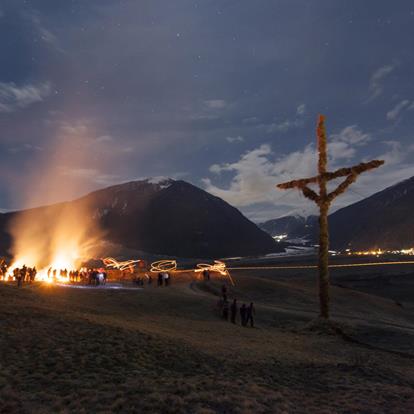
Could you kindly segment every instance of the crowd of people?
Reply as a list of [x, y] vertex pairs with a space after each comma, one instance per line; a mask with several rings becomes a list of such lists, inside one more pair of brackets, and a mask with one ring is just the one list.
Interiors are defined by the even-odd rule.
[[147, 273], [146, 273], [143, 275], [139, 273], [138, 274], [134, 274], [133, 278], [133, 282], [139, 286], [144, 286], [145, 284], [146, 281], [148, 285], [152, 285], [153, 279], [151, 275]]
[[159, 272], [158, 275], [157, 282], [158, 286], [169, 286], [171, 278], [170, 274], [167, 272]]
[[89, 285], [93, 285], [97, 286], [101, 285], [105, 285], [107, 281], [107, 273], [103, 270], [91, 269], [87, 269], [84, 273], [87, 279]]
[[245, 327], [249, 326], [253, 328], [254, 324], [255, 314], [256, 314], [255, 309], [253, 302], [248, 305], [244, 303], [239, 307], [238, 303], [235, 297], [230, 305], [227, 294], [227, 287], [223, 283], [221, 290], [221, 298], [219, 301], [219, 308], [221, 312], [221, 315], [224, 320], [229, 321], [234, 324], [236, 324], [238, 319], [238, 315], [240, 315], [240, 320], [241, 326]]
[[47, 272], [48, 279], [54, 282], [58, 282], [59, 278], [70, 282], [71, 283], [78, 283], [92, 285], [97, 286], [101, 285], [105, 285], [107, 280], [107, 273], [102, 269], [86, 268], [82, 268], [79, 270], [72, 270], [68, 271], [67, 269], [53, 269], [50, 267]]
[[[55, 283], [63, 280], [68, 281], [71, 283], [78, 283], [92, 285], [96, 286], [101, 285], [105, 285], [107, 280], [107, 273], [102, 269], [89, 269], [83, 268], [79, 270], [55, 269], [51, 267], [47, 270], [47, 280]], [[9, 272], [7, 265], [3, 262], [0, 266], [0, 279], [7, 281], [15, 281], [20, 288], [25, 283], [33, 283], [35, 280], [38, 273], [36, 267], [29, 267], [25, 265], [21, 267], [16, 267], [11, 271]]]
[[36, 267], [28, 267], [24, 264], [21, 268], [17, 268], [17, 267], [13, 269], [13, 276], [19, 287], [21, 287], [23, 283], [23, 282], [32, 283], [34, 282], [37, 274], [37, 271]]
[[105, 285], [107, 280], [107, 273], [102, 269], [86, 268], [82, 268], [79, 270], [58, 269], [54, 269], [50, 267], [47, 272], [47, 278], [55, 283], [61, 280], [68, 281], [71, 283], [78, 283], [97, 286], [101, 285]]
[[[139, 286], [144, 286], [146, 281], [148, 286], [152, 286], [153, 280], [152, 275], [147, 272], [143, 275], [139, 273], [133, 276], [133, 282]], [[169, 272], [158, 272], [157, 277], [157, 285], [158, 287], [165, 286], [169, 286], [171, 282], [171, 276]]]
[[[78, 270], [58, 269], [49, 267], [46, 274], [46, 280], [54, 283], [65, 282], [95, 286], [104, 285], [107, 283], [108, 275], [104, 268], [94, 269], [96, 268], [82, 268]], [[24, 264], [21, 268], [17, 267], [10, 271], [5, 261], [0, 262], [0, 280], [11, 281], [15, 281], [20, 288], [23, 283], [33, 283], [38, 273], [36, 267], [28, 267]], [[145, 282], [149, 285], [152, 285], [153, 277], [148, 271], [144, 274], [140, 273], [131, 272], [132, 282], [140, 286], [144, 286]], [[167, 272], [159, 272], [157, 276], [157, 282], [158, 286], [169, 286], [171, 281], [171, 275]], [[44, 280], [43, 276], [41, 279]]]

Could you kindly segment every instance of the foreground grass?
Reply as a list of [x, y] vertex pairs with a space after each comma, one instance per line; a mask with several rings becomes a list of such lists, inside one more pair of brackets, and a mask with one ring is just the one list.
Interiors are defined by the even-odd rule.
[[220, 321], [214, 313], [215, 297], [209, 293], [215, 288], [194, 291], [185, 284], [164, 289], [153, 288], [140, 291], [84, 291], [36, 285], [19, 290], [11, 286], [0, 285], [1, 336], [0, 341], [0, 413], [23, 413], [73, 412], [80, 413], [112, 412], [185, 413], [258, 413], [299, 412], [314, 413], [351, 412], [412, 412], [414, 405], [414, 379], [412, 361], [387, 353], [371, 351], [345, 342], [340, 338], [286, 328], [291, 320], [293, 326], [303, 323], [299, 316], [283, 316], [287, 320], [281, 329], [276, 322], [281, 320], [282, 315], [258, 303], [259, 329], [246, 329]]

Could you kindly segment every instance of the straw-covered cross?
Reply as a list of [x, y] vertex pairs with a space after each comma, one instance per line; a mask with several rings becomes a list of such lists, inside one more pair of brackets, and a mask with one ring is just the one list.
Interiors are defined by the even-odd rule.
[[[330, 205], [335, 198], [346, 191], [349, 186], [354, 183], [361, 173], [377, 168], [385, 162], [382, 160], [375, 160], [350, 167], [341, 168], [333, 172], [327, 171], [327, 143], [326, 132], [324, 123], [325, 119], [324, 115], [319, 115], [317, 127], [317, 138], [319, 158], [318, 161], [318, 175], [312, 177], [299, 179], [283, 183], [276, 185], [280, 189], [288, 189], [297, 188], [302, 191], [305, 197], [313, 201], [318, 205], [320, 213], [319, 218], [319, 255], [318, 259], [319, 281], [320, 316], [324, 318], [329, 318], [329, 300], [330, 296], [329, 292], [330, 288], [328, 264], [329, 235], [328, 228], [328, 214]], [[330, 180], [346, 177], [342, 183], [338, 185], [336, 189], [328, 193], [327, 184]], [[319, 194], [309, 187], [310, 184], [317, 184], [319, 188]]]

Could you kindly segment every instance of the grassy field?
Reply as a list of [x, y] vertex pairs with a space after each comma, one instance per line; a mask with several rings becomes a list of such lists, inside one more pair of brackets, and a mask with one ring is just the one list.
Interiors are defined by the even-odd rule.
[[99, 412], [186, 413], [409, 413], [414, 412], [414, 318], [410, 302], [396, 304], [394, 299], [354, 289], [350, 285], [333, 287], [334, 315], [345, 335], [334, 333], [310, 323], [317, 315], [317, 299], [314, 277], [310, 274], [294, 274], [288, 278], [261, 272], [235, 271], [236, 287], [230, 291], [230, 297], [237, 297], [240, 302], [253, 300], [257, 307], [257, 328], [245, 328], [221, 320], [215, 310], [221, 282], [180, 282], [167, 288], [147, 287], [141, 290], [85, 290], [36, 284], [19, 289], [11, 285], [0, 284], [0, 413], [95, 413]]

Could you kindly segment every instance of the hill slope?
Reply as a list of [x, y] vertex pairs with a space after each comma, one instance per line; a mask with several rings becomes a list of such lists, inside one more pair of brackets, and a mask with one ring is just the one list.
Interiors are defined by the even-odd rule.
[[0, 283], [0, 312], [2, 319], [0, 389], [0, 413], [163, 413], [167, 414], [198, 413], [258, 414], [279, 413], [411, 413], [414, 402], [414, 366], [411, 359], [391, 352], [404, 347], [406, 354], [413, 355], [413, 328], [412, 311], [396, 305], [393, 301], [334, 286], [331, 291], [336, 314], [353, 324], [345, 326], [352, 338], [374, 346], [368, 347], [344, 339], [340, 336], [315, 331], [308, 324], [317, 314], [317, 298], [313, 271], [305, 270], [299, 274], [296, 269], [290, 278], [278, 270], [267, 277], [265, 272], [233, 271], [237, 286], [228, 288], [229, 298], [237, 297], [240, 304], [254, 300], [256, 328], [241, 327], [239, 315], [235, 324], [222, 320], [215, 307], [223, 280], [193, 283], [174, 282], [167, 288], [145, 285], [143, 289], [80, 289], [35, 283], [19, 289], [13, 284]]
[[[89, 217], [83, 217], [84, 221], [91, 222], [102, 230], [106, 240], [131, 248], [151, 253], [185, 257], [209, 258], [263, 254], [276, 251], [278, 247], [271, 237], [242, 215], [238, 210], [222, 200], [186, 182], [166, 179], [160, 181], [148, 180], [136, 181], [118, 185], [96, 191], [74, 201], [43, 207], [24, 212], [26, 214], [33, 214], [33, 221], [37, 216], [45, 217], [44, 211], [54, 211], [57, 216], [64, 210], [88, 211]], [[8, 222], [22, 212], [6, 213], [0, 216], [0, 241], [4, 250], [10, 243], [7, 234]], [[45, 221], [44, 226], [49, 226]]]
[[239, 256], [261, 254], [275, 251], [277, 247], [272, 239], [233, 207], [224, 201], [184, 181], [167, 180], [156, 184], [146, 181], [133, 182], [100, 190], [85, 197], [85, 201], [94, 206], [94, 215], [99, 220], [101, 228], [106, 231], [111, 240], [129, 247], [155, 253], [166, 254], [184, 257], [214, 257]]
[[384, 248], [389, 249], [400, 249], [414, 246], [414, 176], [397, 184], [383, 190], [365, 199], [337, 211], [329, 216], [331, 246], [336, 249], [349, 247], [356, 249]]

